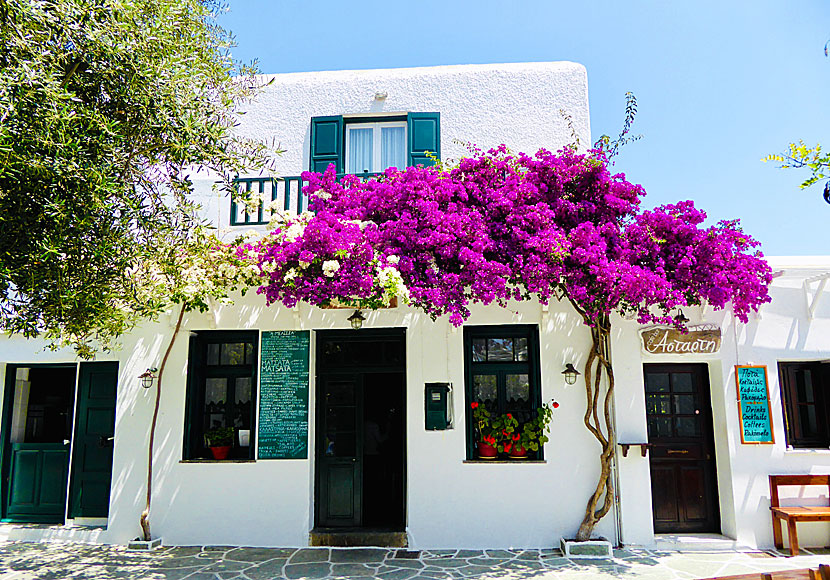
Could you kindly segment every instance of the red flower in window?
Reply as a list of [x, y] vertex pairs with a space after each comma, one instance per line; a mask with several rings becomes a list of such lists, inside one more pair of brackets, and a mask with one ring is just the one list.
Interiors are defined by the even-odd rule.
[[509, 453], [512, 447], [512, 443], [506, 443], [504, 446], [504, 451], [508, 453]]
[[560, 406], [558, 402], [554, 401], [552, 404], [552, 407], [555, 409], [559, 407]]
[[512, 416], [512, 414], [508, 413], [507, 413], [507, 417], [510, 419], [514, 418]]
[[516, 433], [518, 434], [513, 435], [512, 438], [513, 441], [518, 441], [520, 438], [520, 434]]
[[509, 436], [509, 433], [505, 430], [502, 431], [502, 432], [505, 437]]
[[479, 405], [479, 403], [477, 402], [472, 402], [471, 404], [471, 408], [474, 409], [476, 409]]

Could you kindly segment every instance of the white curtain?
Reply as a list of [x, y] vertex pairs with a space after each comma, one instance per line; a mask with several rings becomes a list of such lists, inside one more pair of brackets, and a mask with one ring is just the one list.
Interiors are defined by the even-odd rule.
[[405, 127], [381, 127], [381, 166], [380, 170], [384, 170], [389, 167], [395, 167], [402, 170], [406, 167], [406, 154]]
[[373, 172], [373, 128], [349, 128], [349, 162], [348, 173], [353, 174], [360, 174], [366, 171]]

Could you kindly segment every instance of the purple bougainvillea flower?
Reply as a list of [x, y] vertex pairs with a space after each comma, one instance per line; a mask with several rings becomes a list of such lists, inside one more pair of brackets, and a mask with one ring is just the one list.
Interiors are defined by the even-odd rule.
[[642, 187], [628, 182], [623, 174], [612, 174], [601, 150], [581, 154], [568, 147], [556, 153], [541, 150], [534, 155], [512, 154], [504, 146], [461, 160], [456, 168], [412, 167], [401, 171], [393, 169], [365, 182], [351, 175], [337, 181], [333, 165], [323, 173], [303, 173], [313, 216], [293, 219], [256, 246], [241, 249], [255, 252], [265, 280], [259, 290], [270, 303], [278, 301], [290, 307], [300, 301], [322, 306], [338, 301], [379, 301], [380, 286], [394, 273], [406, 288], [411, 303], [433, 317], [446, 315], [455, 326], [469, 318], [471, 303], [506, 305], [508, 300], [567, 298], [583, 313], [589, 325], [612, 313], [633, 314], [641, 321], [680, 325], [669, 313], [675, 307], [707, 302], [717, 309], [729, 303], [740, 320], [769, 300], [767, 289], [772, 274], [755, 242], [733, 220], [702, 228], [706, 216], [689, 201], [641, 211]]

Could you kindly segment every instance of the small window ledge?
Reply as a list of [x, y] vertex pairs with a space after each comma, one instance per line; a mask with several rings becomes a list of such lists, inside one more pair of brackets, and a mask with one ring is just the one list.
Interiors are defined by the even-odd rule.
[[203, 463], [218, 464], [243, 463], [254, 463], [257, 461], [254, 459], [223, 459], [219, 460], [215, 459], [191, 459], [187, 460], [180, 460], [179, 463], [182, 464], [199, 464]]
[[475, 459], [473, 460], [464, 460], [463, 463], [466, 464], [479, 464], [477, 465], [486, 464], [509, 464], [513, 465], [524, 464], [545, 464], [548, 462], [545, 460], [525, 460], [511, 459], [499, 460], [501, 459], [493, 460], [485, 460]]
[[785, 451], [785, 455], [802, 455], [806, 454], [815, 455], [830, 455], [830, 449], [826, 448], [794, 448], [788, 447]]

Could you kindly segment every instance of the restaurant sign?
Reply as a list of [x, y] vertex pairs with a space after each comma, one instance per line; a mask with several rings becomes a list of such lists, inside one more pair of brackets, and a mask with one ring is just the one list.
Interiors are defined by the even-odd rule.
[[671, 328], [650, 328], [640, 332], [644, 351], [649, 354], [713, 354], [719, 351], [721, 343], [721, 329], [713, 325], [707, 325], [703, 327], [693, 327], [685, 334], [678, 330]]

